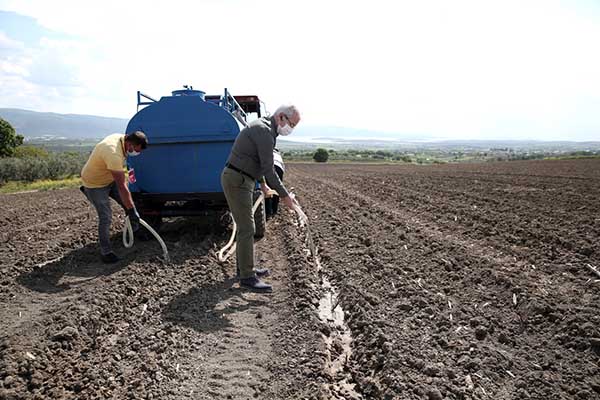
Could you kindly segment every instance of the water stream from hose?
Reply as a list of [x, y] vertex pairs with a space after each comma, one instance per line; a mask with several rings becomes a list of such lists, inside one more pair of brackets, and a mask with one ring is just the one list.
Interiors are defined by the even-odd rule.
[[332, 399], [353, 399], [357, 400], [363, 398], [355, 389], [355, 384], [350, 382], [351, 376], [345, 369], [352, 354], [352, 339], [351, 332], [345, 321], [345, 313], [339, 301], [339, 293], [329, 280], [326, 275], [318, 254], [318, 249], [313, 240], [308, 218], [301, 208], [295, 199], [295, 210], [298, 216], [300, 228], [306, 228], [306, 244], [312, 256], [318, 273], [321, 277], [321, 297], [319, 301], [318, 315], [321, 321], [328, 326], [328, 334], [322, 334], [326, 349], [326, 364], [325, 368], [333, 383], [327, 386]]

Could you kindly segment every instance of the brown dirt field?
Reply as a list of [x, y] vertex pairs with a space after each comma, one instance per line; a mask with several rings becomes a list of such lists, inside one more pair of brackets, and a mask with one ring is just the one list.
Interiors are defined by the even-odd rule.
[[[309, 216], [311, 237], [318, 250], [318, 258], [310, 257], [306, 231], [288, 211], [269, 221], [266, 238], [257, 243], [257, 259], [272, 270], [273, 295], [255, 294], [240, 290], [233, 278], [235, 263], [218, 264], [214, 252], [228, 240], [227, 233], [201, 228], [193, 221], [171, 221], [161, 233], [171, 253], [172, 263], [163, 263], [157, 242], [139, 242], [129, 251], [120, 246], [121, 211], [114, 222], [116, 251], [125, 258], [110, 268], [97, 261], [95, 213], [77, 190], [0, 195], [0, 399], [94, 398], [215, 399], [355, 399], [600, 399], [600, 279], [585, 265], [600, 266], [600, 159], [422, 166], [290, 164], [285, 179]], [[323, 323], [325, 298], [345, 312], [345, 326], [332, 316]], [[329, 281], [340, 295], [328, 293]]]

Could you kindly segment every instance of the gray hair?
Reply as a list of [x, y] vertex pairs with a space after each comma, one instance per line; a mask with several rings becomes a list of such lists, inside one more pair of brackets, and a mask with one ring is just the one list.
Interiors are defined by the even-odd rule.
[[276, 109], [276, 110], [273, 115], [274, 116], [278, 116], [276, 115], [282, 114], [286, 115], [288, 117], [293, 117], [294, 115], [298, 115], [299, 117], [299, 112], [295, 106], [290, 104], [286, 104], [288, 105], [282, 105]]

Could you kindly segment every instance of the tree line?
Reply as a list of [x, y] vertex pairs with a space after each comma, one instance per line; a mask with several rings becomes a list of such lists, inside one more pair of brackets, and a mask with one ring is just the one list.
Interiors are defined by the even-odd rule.
[[22, 181], [31, 182], [43, 179], [55, 180], [78, 176], [87, 159], [85, 154], [74, 152], [64, 152], [52, 153], [42, 148], [25, 145], [23, 136], [16, 133], [13, 127], [6, 121], [0, 118], [0, 186], [9, 181]]
[[[38, 180], [56, 180], [79, 176], [81, 170], [87, 160], [87, 153], [60, 150], [56, 151], [49, 151], [44, 148], [24, 144], [24, 137], [18, 134], [8, 121], [0, 118], [0, 186], [10, 181], [17, 181], [32, 182]], [[317, 162], [327, 162], [330, 155], [328, 150], [319, 148], [312, 155], [312, 159]]]

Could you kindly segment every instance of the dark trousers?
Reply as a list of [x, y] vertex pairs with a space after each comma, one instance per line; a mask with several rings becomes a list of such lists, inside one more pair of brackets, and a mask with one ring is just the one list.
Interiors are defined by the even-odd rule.
[[[265, 199], [265, 210], [267, 218], [268, 218], [272, 217], [277, 214], [278, 210], [279, 200], [279, 196], [273, 196], [270, 198]], [[276, 166], [274, 168], [276, 172], [280, 179], [281, 180], [283, 181], [283, 171], [282, 169]]]
[[240, 278], [245, 279], [254, 276], [254, 236], [255, 232], [254, 215], [252, 211], [254, 190], [256, 181], [238, 172], [226, 167], [221, 174], [221, 182], [227, 202], [237, 226], [236, 237], [236, 254], [237, 262], [240, 272]]

